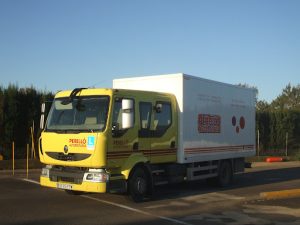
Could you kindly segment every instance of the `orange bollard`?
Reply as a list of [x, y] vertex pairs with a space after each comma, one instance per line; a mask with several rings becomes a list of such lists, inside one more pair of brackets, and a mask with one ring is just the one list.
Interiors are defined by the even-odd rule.
[[268, 157], [267, 159], [266, 157], [266, 162], [272, 163], [270, 162], [282, 162], [283, 160], [283, 158], [281, 157]]

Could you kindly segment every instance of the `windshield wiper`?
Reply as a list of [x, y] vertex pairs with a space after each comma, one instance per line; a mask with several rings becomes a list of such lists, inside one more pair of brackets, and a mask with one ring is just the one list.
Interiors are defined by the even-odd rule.
[[70, 94], [69, 98], [61, 102], [61, 104], [66, 105], [72, 102], [73, 102], [73, 100], [78, 93], [85, 89], [88, 89], [86, 88], [75, 88]]

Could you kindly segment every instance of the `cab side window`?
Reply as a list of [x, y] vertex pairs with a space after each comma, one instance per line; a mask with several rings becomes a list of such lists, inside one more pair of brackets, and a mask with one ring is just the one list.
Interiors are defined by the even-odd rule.
[[128, 130], [129, 129], [122, 129], [122, 98], [115, 98], [113, 110], [112, 121], [112, 133], [113, 137], [120, 137], [124, 135]]
[[154, 118], [153, 136], [158, 137], [160, 137], [164, 135], [164, 134], [171, 125], [172, 123], [172, 111], [171, 104], [168, 102], [157, 102], [155, 107]]
[[139, 137], [149, 137], [150, 133], [151, 116], [152, 110], [152, 104], [149, 102], [140, 102], [139, 105], [140, 118], [140, 122]]
[[121, 99], [115, 99], [113, 111], [113, 124], [112, 124], [114, 128], [119, 130], [122, 126], [122, 104]]

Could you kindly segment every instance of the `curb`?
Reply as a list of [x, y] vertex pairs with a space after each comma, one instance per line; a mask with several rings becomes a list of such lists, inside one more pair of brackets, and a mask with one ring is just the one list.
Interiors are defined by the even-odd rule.
[[276, 191], [268, 192], [264, 192], [260, 193], [260, 197], [261, 197], [268, 200], [273, 199], [282, 199], [287, 198], [300, 197], [300, 189], [291, 189], [289, 190]]

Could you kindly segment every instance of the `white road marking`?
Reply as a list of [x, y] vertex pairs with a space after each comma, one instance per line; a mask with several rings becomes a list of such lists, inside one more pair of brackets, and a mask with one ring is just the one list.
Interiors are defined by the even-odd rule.
[[[189, 223], [175, 219], [167, 217], [155, 215], [147, 212], [124, 205], [108, 201], [100, 199], [85, 195], [80, 196], [80, 197], [92, 200], [106, 204], [107, 204], [118, 207], [124, 209], [134, 212], [149, 216], [161, 219], [162, 220], [168, 221], [171, 222], [178, 224], [188, 225], [192, 225], [193, 224]], [[40, 185], [40, 183], [34, 180], [28, 179], [21, 179], [24, 181]]]
[[40, 183], [39, 182], [34, 180], [28, 179], [24, 178], [26, 179], [21, 179], [24, 181], [36, 184], [40, 185]]
[[149, 216], [158, 218], [162, 220], [164, 220], [175, 223], [179, 224], [188, 225], [192, 225], [189, 223], [185, 222], [175, 219], [167, 217], [155, 215], [141, 210], [137, 209], [124, 205], [108, 201], [92, 197], [84, 195], [81, 197], [96, 201], [107, 204], [115, 206], [121, 208], [131, 211], [135, 212]]

